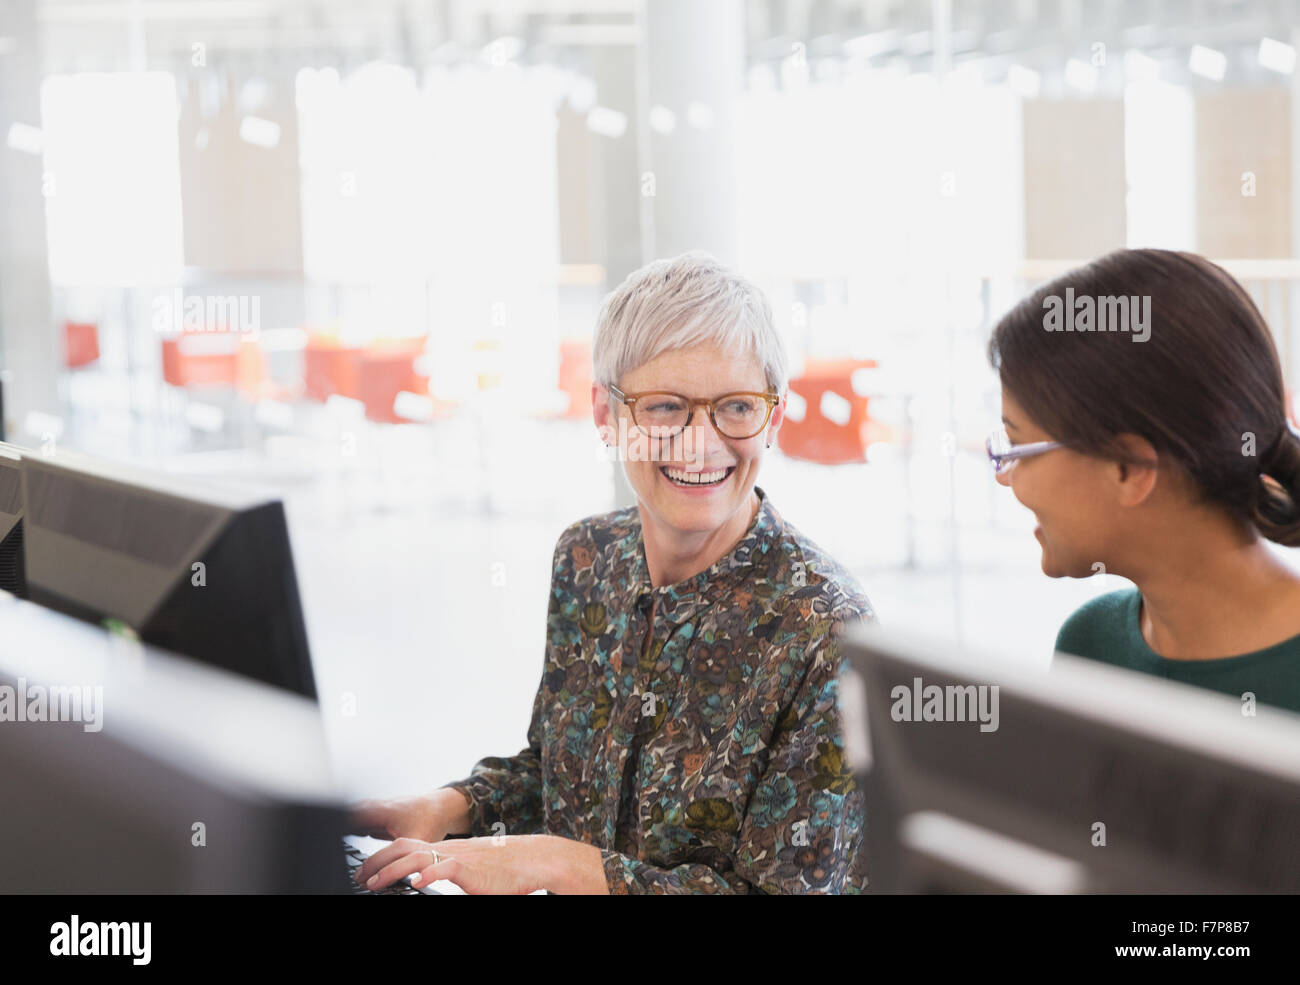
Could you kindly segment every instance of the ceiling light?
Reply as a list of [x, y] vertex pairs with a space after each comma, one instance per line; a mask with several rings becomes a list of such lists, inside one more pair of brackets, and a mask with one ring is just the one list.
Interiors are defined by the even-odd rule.
[[1296, 49], [1291, 45], [1266, 37], [1261, 40], [1258, 55], [1258, 59], [1261, 66], [1283, 74], [1292, 74], [1294, 70], [1296, 61]]
[[1199, 45], [1194, 45], [1191, 49], [1188, 62], [1189, 70], [1195, 74], [1214, 81], [1222, 81], [1225, 77], [1227, 60], [1222, 52]]

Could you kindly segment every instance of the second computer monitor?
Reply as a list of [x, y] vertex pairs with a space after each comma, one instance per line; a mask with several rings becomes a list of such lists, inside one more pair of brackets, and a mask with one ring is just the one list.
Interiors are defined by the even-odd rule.
[[918, 639], [871, 627], [851, 633], [840, 696], [847, 756], [866, 792], [870, 890], [880, 892], [1181, 893], [1294, 892], [1300, 884], [1300, 715], [1196, 688], [1060, 654], [1047, 671], [1035, 672], [992, 653], [973, 654], [950, 642]]
[[185, 484], [137, 469], [62, 453], [53, 456], [25, 455], [22, 463], [26, 592], [33, 601], [93, 622], [119, 627], [154, 645], [315, 699], [316, 689], [283, 506], [275, 498]]

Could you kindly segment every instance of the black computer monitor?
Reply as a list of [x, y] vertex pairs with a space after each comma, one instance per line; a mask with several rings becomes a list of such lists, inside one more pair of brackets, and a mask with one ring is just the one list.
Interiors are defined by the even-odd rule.
[[22, 464], [26, 592], [32, 601], [95, 623], [109, 622], [154, 645], [315, 699], [316, 689], [282, 502], [268, 496], [186, 482], [130, 467], [60, 452], [54, 455], [26, 454]]
[[61, 613], [7, 596], [0, 598], [0, 688], [11, 714], [22, 697], [23, 713], [6, 715], [0, 747], [0, 890], [10, 893], [351, 893], [342, 839], [347, 830], [347, 812], [329, 762], [324, 724], [315, 703], [276, 687], [160, 651]]
[[1300, 717], [1288, 711], [1058, 653], [1049, 670], [1036, 673], [1004, 657], [970, 653], [950, 642], [919, 639], [875, 628], [859, 628], [849, 634], [840, 698], [847, 758], [864, 789], [870, 892], [1198, 893], [1295, 891], [1300, 884]]
[[0, 589], [20, 597], [26, 597], [23, 516], [22, 453], [17, 447], [0, 442]]

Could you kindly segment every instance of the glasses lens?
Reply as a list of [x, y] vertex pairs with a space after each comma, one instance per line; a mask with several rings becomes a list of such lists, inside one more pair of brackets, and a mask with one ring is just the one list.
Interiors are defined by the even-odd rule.
[[1003, 457], [1012, 447], [1010, 440], [1004, 429], [1000, 428], [990, 434], [985, 445], [991, 462], [996, 473], [1001, 474], [1007, 471], [1014, 462]]
[[735, 438], [745, 438], [753, 436], [764, 425], [768, 410], [769, 404], [760, 398], [749, 394], [731, 394], [718, 399], [714, 406], [714, 417], [719, 431], [725, 436]]
[[991, 454], [996, 455], [1002, 455], [1011, 449], [1012, 444], [1004, 428], [998, 428], [991, 433], [988, 439], [988, 446]]
[[635, 411], [635, 419], [638, 426], [652, 437], [667, 437], [677, 432], [685, 425], [689, 410], [687, 402], [682, 398], [669, 394], [650, 394], [638, 400]]

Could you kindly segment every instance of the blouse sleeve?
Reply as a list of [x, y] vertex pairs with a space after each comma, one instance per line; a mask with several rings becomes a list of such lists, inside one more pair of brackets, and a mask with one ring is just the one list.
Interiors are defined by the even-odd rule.
[[698, 862], [665, 869], [607, 850], [602, 852], [606, 878], [611, 894], [640, 893], [860, 893], [865, 887], [865, 858], [861, 856], [863, 799], [850, 768], [845, 764], [837, 704], [840, 652], [837, 632], [823, 634], [809, 645], [814, 654], [794, 700], [779, 721], [764, 773], [758, 781], [741, 826], [733, 869], [724, 872]]
[[747, 894], [753, 891], [749, 883], [733, 872], [721, 873], [704, 863], [689, 863], [670, 868], [657, 866], [609, 849], [602, 849], [602, 860], [607, 884], [611, 895], [640, 894]]

